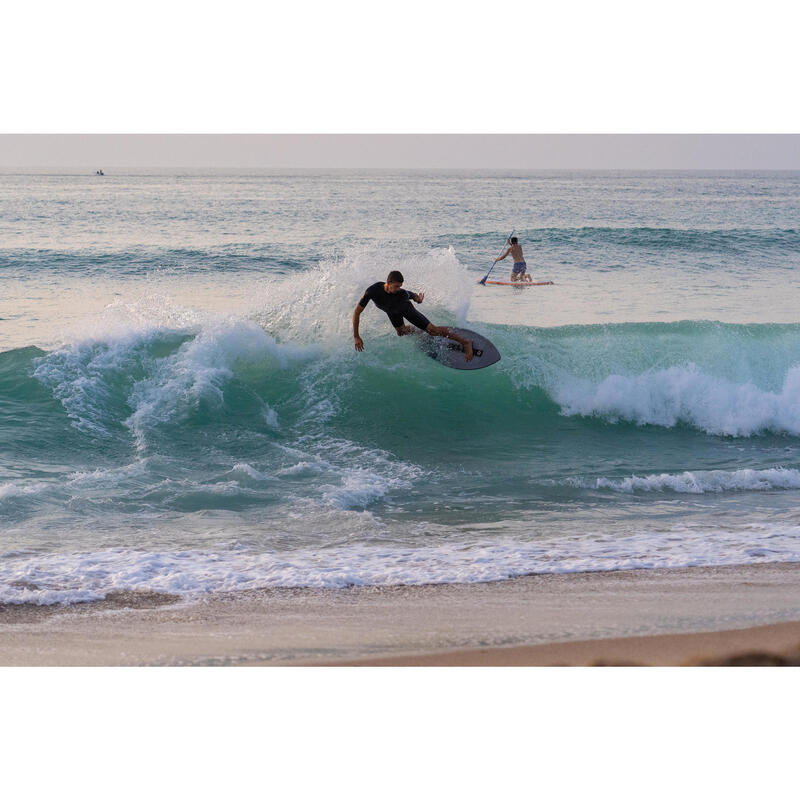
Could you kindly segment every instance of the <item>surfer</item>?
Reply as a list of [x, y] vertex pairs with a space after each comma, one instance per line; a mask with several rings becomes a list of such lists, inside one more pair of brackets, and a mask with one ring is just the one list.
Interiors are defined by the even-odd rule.
[[496, 259], [494, 263], [505, 259], [510, 253], [514, 260], [514, 263], [510, 278], [511, 282], [521, 282], [523, 281], [532, 282], [532, 277], [527, 272], [527, 266], [524, 258], [522, 249], [518, 242], [518, 238], [514, 236], [508, 240], [509, 246], [505, 252], [501, 256]]
[[389, 273], [385, 283], [378, 282], [369, 286], [355, 308], [353, 315], [353, 329], [355, 350], [362, 352], [364, 345], [359, 333], [359, 324], [360, 316], [371, 299], [379, 309], [386, 313], [398, 336], [416, 333], [413, 327], [404, 324], [404, 320], [433, 336], [449, 338], [461, 344], [467, 362], [473, 359], [473, 347], [472, 342], [456, 334], [448, 327], [434, 325], [422, 314], [412, 306], [411, 300], [418, 304], [423, 303], [424, 293], [415, 293], [402, 289], [404, 279], [402, 274], [396, 270]]

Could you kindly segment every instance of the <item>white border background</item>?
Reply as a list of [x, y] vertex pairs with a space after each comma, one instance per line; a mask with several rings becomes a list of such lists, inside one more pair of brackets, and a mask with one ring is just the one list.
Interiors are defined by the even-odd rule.
[[321, 797], [378, 798], [474, 798], [547, 797], [680, 798], [785, 796], [796, 782], [796, 673], [793, 669], [681, 668], [315, 668], [9, 669], [2, 670], [4, 716], [0, 736], [5, 794], [10, 797], [155, 798]]
[[526, 133], [531, 132], [800, 133], [797, 93], [797, 36], [800, 6], [772, 0], [758, 2], [690, 0], [648, 4], [635, 0], [463, 3], [417, 0], [392, 5], [363, 0], [211, 3], [206, 0], [73, 1], [12, 0], [5, 4], [0, 64], [4, 78], [0, 130], [7, 132], [247, 133], [348, 132]]

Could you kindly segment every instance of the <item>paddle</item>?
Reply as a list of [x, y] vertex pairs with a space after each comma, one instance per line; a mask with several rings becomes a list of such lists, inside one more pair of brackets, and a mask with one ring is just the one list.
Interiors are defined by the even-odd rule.
[[[489, 270], [486, 274], [478, 283], [484, 285], [486, 284], [486, 281], [489, 276], [497, 263], [496, 259]], [[507, 238], [505, 247], [509, 242], [515, 231], [512, 228], [512, 231]]]

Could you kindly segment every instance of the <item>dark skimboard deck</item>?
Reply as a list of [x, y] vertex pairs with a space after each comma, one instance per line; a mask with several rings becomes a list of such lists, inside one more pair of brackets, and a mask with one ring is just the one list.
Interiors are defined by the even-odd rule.
[[433, 337], [425, 333], [418, 335], [418, 343], [423, 352], [443, 365], [452, 368], [462, 370], [471, 370], [482, 369], [498, 362], [501, 358], [500, 354], [495, 346], [487, 339], [481, 335], [468, 329], [452, 328], [451, 330], [464, 338], [472, 341], [475, 354], [470, 362], [466, 361], [462, 347], [458, 342], [444, 337]]

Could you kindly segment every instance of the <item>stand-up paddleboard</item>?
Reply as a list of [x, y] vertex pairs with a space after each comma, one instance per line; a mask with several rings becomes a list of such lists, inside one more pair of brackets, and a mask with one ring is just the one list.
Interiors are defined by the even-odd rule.
[[534, 282], [522, 281], [497, 281], [488, 280], [484, 281], [478, 281], [479, 284], [487, 285], [489, 284], [493, 285], [523, 287], [554, 285], [553, 281]]
[[474, 354], [472, 360], [467, 362], [461, 345], [454, 340], [444, 337], [434, 337], [422, 332], [418, 337], [418, 343], [423, 352], [443, 365], [452, 368], [462, 370], [469, 370], [482, 369], [498, 362], [501, 358], [500, 354], [494, 345], [486, 338], [471, 330], [456, 328], [450, 329], [463, 338], [472, 341]]

